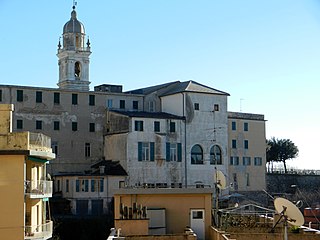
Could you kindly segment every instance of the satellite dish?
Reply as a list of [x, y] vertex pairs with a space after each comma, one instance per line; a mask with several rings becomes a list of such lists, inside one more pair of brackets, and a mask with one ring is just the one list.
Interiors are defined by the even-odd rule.
[[299, 227], [303, 225], [304, 223], [304, 218], [301, 212], [296, 205], [289, 201], [289, 200], [282, 198], [276, 198], [274, 201], [274, 205], [276, 210], [279, 214], [283, 215], [286, 221], [290, 224], [294, 226], [298, 226]]
[[222, 190], [226, 188], [227, 186], [226, 182], [226, 178], [222, 171], [219, 170], [215, 172], [214, 177], [214, 181], [217, 187]]

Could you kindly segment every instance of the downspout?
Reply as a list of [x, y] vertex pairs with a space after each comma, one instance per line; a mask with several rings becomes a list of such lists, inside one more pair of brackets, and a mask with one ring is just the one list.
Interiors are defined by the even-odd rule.
[[186, 94], [182, 93], [183, 97], [183, 115], [185, 119], [184, 120], [184, 159], [185, 167], [184, 165], [185, 169], [185, 188], [187, 188], [187, 181], [188, 183], [187, 178], [187, 151], [186, 144], [187, 146], [186, 128], [186, 124], [185, 107], [185, 95]]

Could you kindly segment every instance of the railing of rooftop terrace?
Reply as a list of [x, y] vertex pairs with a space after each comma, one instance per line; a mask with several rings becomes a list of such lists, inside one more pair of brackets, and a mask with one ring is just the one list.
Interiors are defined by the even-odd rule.
[[41, 133], [30, 133], [29, 138], [29, 144], [32, 145], [41, 147], [46, 148], [51, 148], [51, 138]]
[[37, 198], [52, 197], [53, 187], [53, 183], [52, 181], [42, 180], [38, 180], [28, 181], [29, 180], [25, 181], [25, 193], [31, 197], [29, 198]]
[[316, 170], [300, 169], [287, 169], [287, 173], [286, 174], [284, 168], [278, 168], [268, 169], [267, 167], [267, 173], [274, 174], [284, 174], [301, 175], [320, 175], [320, 170]]
[[28, 226], [25, 226], [25, 235], [24, 239], [26, 240], [39, 239], [48, 239], [52, 237], [53, 227], [53, 223], [52, 221], [48, 221], [44, 224]]

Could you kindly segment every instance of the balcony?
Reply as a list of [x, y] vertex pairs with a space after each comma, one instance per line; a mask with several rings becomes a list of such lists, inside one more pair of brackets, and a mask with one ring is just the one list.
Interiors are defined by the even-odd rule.
[[25, 235], [24, 239], [26, 240], [39, 239], [45, 240], [51, 238], [52, 238], [53, 226], [53, 222], [51, 221], [47, 221], [47, 223], [39, 225], [29, 226], [25, 226]]
[[40, 180], [36, 180], [32, 181], [25, 181], [25, 193], [31, 198], [48, 198], [52, 197], [53, 187], [53, 183], [52, 181]]

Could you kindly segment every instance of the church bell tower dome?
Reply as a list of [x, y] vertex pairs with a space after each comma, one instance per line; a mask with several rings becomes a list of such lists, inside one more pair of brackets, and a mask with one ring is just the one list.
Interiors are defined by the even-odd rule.
[[77, 18], [77, 14], [75, 10], [75, 7], [73, 7], [73, 11], [71, 13], [71, 19], [64, 25], [63, 30], [63, 34], [68, 33], [78, 33], [85, 34], [85, 31], [84, 26]]
[[86, 44], [85, 42], [86, 35], [84, 26], [77, 18], [77, 14], [74, 5], [71, 13], [71, 17], [69, 21], [64, 24], [62, 37], [63, 39], [63, 44], [62, 46], [59, 39], [58, 50], [57, 55], [59, 59], [59, 82], [58, 84], [59, 88], [65, 89], [85, 91], [89, 91], [89, 57], [91, 53], [90, 48], [90, 43], [88, 38]]

